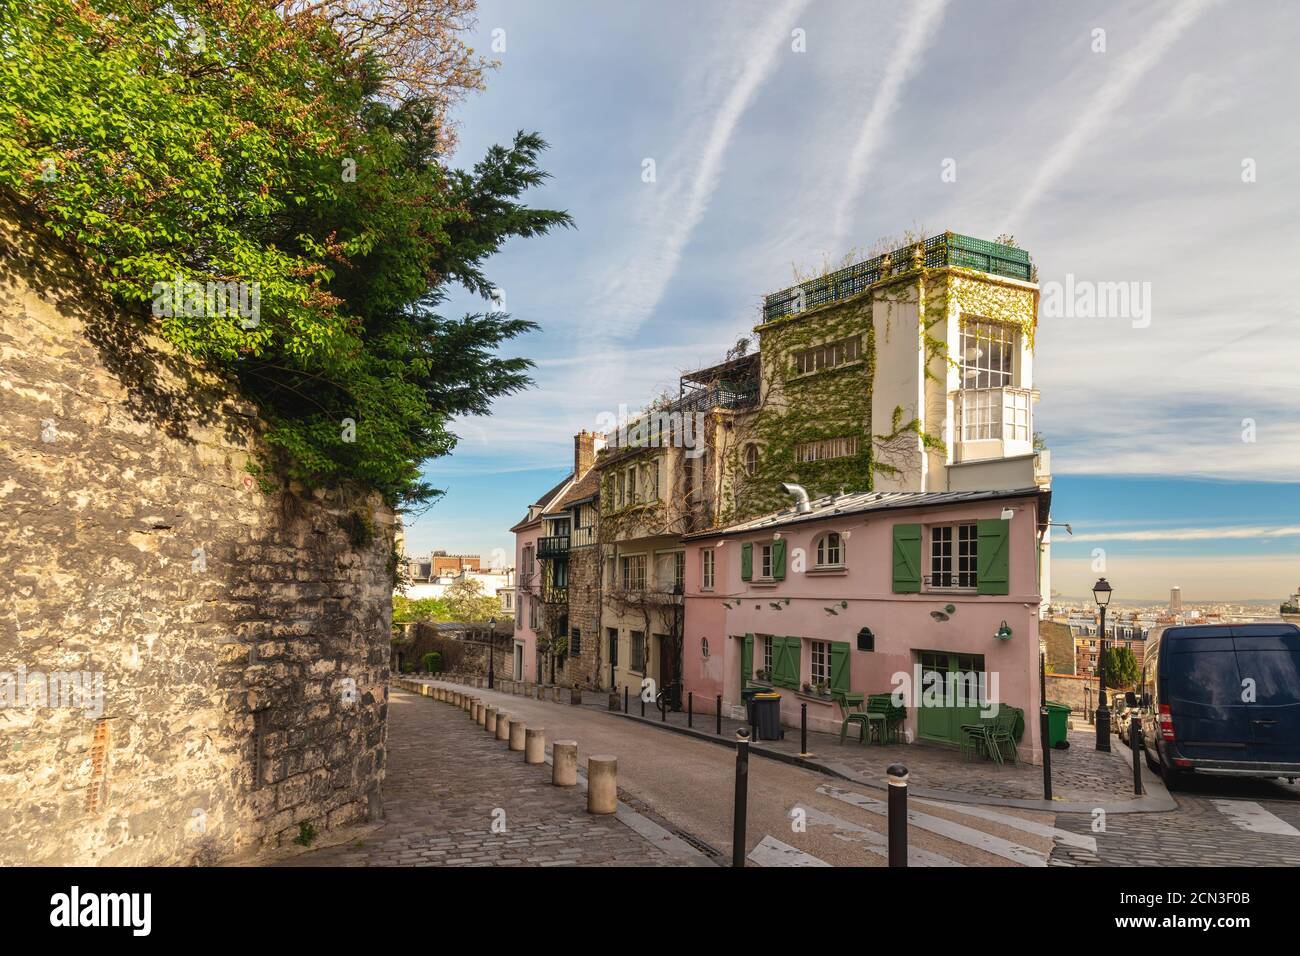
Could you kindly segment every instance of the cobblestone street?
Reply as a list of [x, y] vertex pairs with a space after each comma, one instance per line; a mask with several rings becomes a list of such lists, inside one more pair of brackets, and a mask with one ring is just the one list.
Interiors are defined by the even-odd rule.
[[[579, 787], [557, 788], [550, 784], [550, 765], [525, 765], [521, 753], [508, 751], [505, 742], [491, 738], [459, 709], [392, 689], [389, 710], [389, 761], [384, 791], [386, 825], [359, 841], [302, 854], [280, 864], [287, 866], [669, 866], [675, 861], [613, 816], [588, 815], [584, 795]], [[504, 810], [505, 833], [492, 833], [494, 810]]]

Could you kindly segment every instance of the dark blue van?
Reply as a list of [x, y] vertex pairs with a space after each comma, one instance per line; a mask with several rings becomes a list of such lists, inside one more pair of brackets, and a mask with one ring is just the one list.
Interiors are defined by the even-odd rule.
[[1300, 627], [1287, 623], [1269, 624], [1171, 626], [1147, 643], [1140, 688], [1144, 741], [1147, 763], [1171, 784], [1185, 773], [1300, 778]]

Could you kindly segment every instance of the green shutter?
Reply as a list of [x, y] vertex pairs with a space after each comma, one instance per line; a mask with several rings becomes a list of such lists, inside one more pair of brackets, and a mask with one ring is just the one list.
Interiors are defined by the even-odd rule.
[[801, 639], [797, 637], [773, 637], [773, 683], [791, 689], [797, 689], [799, 685], [800, 669]]
[[741, 580], [748, 581], [752, 579], [753, 557], [753, 543], [744, 543], [741, 548]]
[[849, 692], [850, 686], [850, 644], [846, 642], [831, 642], [831, 663], [830, 688], [832, 692]]
[[753, 673], [754, 634], [746, 633], [742, 646], [741, 667], [741, 690], [747, 687]]
[[919, 593], [921, 589], [921, 526], [917, 524], [895, 524], [893, 528], [893, 593]]
[[784, 580], [785, 576], [786, 540], [779, 539], [773, 542], [772, 551], [772, 578], [775, 580]]
[[980, 519], [978, 523], [977, 578], [977, 590], [979, 594], [1009, 594], [1009, 538], [1010, 522], [999, 519]]

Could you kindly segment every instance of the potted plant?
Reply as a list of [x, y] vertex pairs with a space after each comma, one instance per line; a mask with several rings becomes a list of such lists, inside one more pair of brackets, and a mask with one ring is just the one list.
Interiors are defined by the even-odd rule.
[[755, 673], [755, 679], [764, 681], [768, 679], [767, 671], [763, 668], [758, 668]]
[[808, 682], [804, 682], [802, 685], [802, 689], [804, 693], [811, 694], [812, 692], [812, 685]]
[[814, 686], [814, 693], [823, 697], [828, 696], [829, 686], [826, 682], [817, 682]]

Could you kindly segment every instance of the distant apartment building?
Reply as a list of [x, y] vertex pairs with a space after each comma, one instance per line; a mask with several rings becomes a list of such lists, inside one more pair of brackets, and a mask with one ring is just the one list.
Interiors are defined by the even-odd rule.
[[1181, 614], [1183, 610], [1181, 588], [1178, 586], [1173, 586], [1170, 591], [1169, 614], [1176, 616]]

